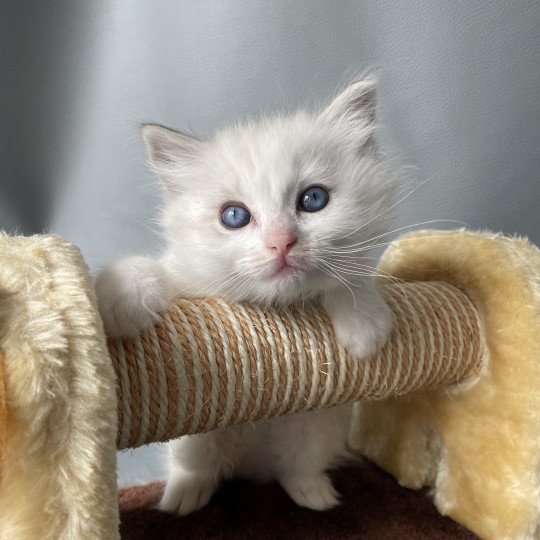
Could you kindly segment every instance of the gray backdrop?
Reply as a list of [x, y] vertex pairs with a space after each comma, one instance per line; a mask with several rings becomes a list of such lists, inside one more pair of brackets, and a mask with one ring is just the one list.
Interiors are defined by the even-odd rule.
[[[154, 253], [160, 246], [152, 220], [160, 203], [159, 187], [145, 166], [145, 156], [136, 126], [141, 122], [151, 120], [205, 135], [234, 118], [319, 102], [366, 69], [379, 72], [379, 144], [407, 179], [426, 183], [398, 207], [396, 228], [432, 219], [456, 219], [475, 229], [489, 229], [524, 235], [540, 244], [540, 1], [331, 0], [126, 1], [114, 0], [32, 2], [24, 0], [0, 1], [1, 109], [0, 180], [0, 228], [27, 233], [54, 231], [79, 244], [93, 270], [126, 253]], [[121, 481], [141, 480], [157, 473], [152, 449], [121, 457]]]

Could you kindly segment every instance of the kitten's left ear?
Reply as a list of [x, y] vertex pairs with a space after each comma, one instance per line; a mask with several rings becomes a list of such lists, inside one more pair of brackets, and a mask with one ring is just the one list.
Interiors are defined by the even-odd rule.
[[375, 121], [376, 101], [376, 81], [372, 79], [355, 81], [339, 94], [324, 110], [320, 116], [324, 120], [340, 124], [353, 130], [359, 129], [366, 130], [373, 130]]

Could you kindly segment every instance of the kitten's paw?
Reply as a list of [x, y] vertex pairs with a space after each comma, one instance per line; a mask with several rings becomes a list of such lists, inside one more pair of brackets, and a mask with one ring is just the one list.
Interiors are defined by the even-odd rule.
[[292, 499], [300, 506], [319, 511], [331, 509], [339, 504], [339, 495], [333, 486], [331, 481], [326, 474], [321, 473], [317, 475], [307, 476], [291, 476], [283, 478], [281, 481], [282, 486]]
[[95, 285], [99, 308], [107, 335], [111, 337], [130, 336], [136, 335], [143, 329], [155, 324], [159, 318], [159, 314], [166, 310], [170, 291], [167, 275], [157, 261], [143, 257], [131, 257], [120, 261], [105, 269], [98, 277]]
[[332, 320], [337, 341], [341, 345], [355, 358], [368, 358], [372, 356], [385, 344], [389, 337], [393, 326], [393, 314], [385, 304], [383, 308], [379, 308], [376, 314], [370, 314], [370, 317], [344, 313], [333, 317]]
[[169, 478], [163, 495], [158, 505], [158, 509], [177, 514], [181, 516], [189, 514], [205, 506], [210, 500], [217, 486], [217, 482], [206, 476], [191, 472], [181, 471], [177, 471]]

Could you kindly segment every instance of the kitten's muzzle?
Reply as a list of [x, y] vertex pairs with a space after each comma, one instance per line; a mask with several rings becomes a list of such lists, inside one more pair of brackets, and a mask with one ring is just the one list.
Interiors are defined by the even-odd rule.
[[281, 231], [268, 235], [266, 239], [266, 246], [270, 251], [274, 253], [279, 257], [285, 260], [290, 251], [296, 244], [298, 239], [296, 235], [290, 231]]

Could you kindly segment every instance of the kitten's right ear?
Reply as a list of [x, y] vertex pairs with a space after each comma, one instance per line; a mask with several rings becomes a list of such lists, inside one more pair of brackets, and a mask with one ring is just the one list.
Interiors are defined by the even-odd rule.
[[376, 88], [377, 84], [375, 79], [366, 79], [353, 82], [334, 98], [334, 99], [322, 112], [321, 117], [332, 122], [341, 122], [350, 124], [355, 127], [362, 126], [373, 126], [375, 121], [376, 97]]
[[141, 132], [152, 164], [163, 183], [166, 190], [173, 193], [181, 190], [186, 170], [190, 165], [194, 165], [198, 162], [201, 149], [204, 142], [187, 134], [175, 131], [157, 124], [146, 124], [141, 127]]

